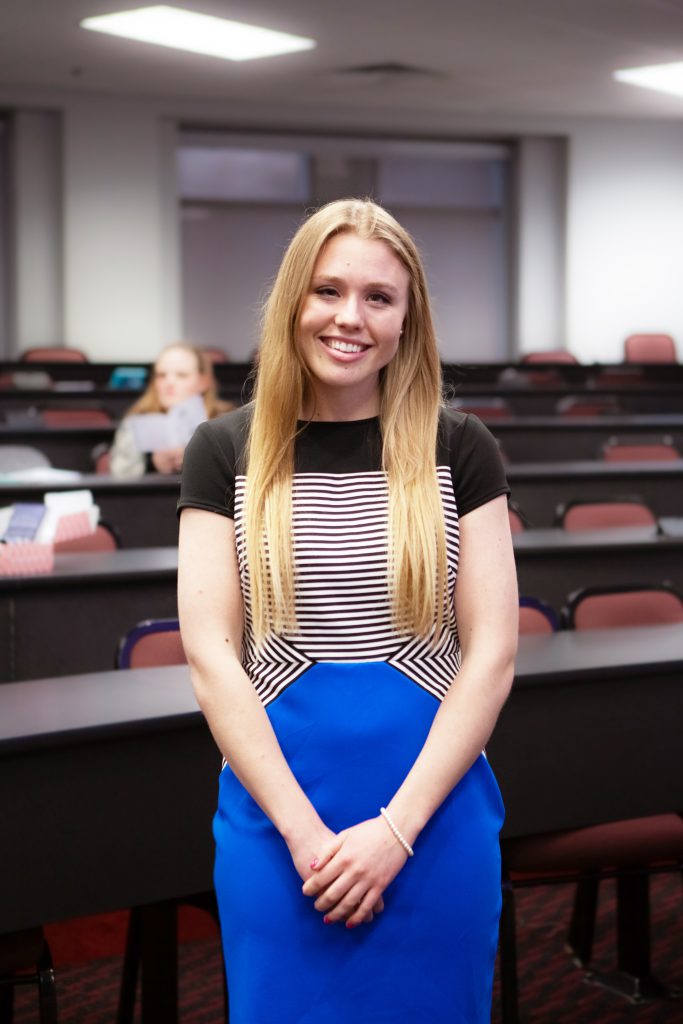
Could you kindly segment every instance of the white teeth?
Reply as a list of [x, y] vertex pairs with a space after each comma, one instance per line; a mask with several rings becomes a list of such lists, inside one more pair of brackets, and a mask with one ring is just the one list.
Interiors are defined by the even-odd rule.
[[329, 340], [327, 343], [329, 347], [342, 352], [351, 353], [358, 353], [363, 351], [366, 347], [366, 346], [354, 343], [338, 340]]

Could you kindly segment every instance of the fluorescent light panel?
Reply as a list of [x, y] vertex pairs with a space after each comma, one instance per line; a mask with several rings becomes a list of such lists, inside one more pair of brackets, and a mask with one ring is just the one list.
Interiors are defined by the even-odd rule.
[[164, 5], [158, 5], [123, 12], [85, 18], [79, 24], [84, 28], [149, 43], [235, 61], [243, 61], [310, 49], [316, 45], [315, 40]]
[[646, 66], [629, 69], [618, 70], [614, 72], [614, 78], [620, 81], [650, 89], [683, 96], [683, 61], [665, 64]]

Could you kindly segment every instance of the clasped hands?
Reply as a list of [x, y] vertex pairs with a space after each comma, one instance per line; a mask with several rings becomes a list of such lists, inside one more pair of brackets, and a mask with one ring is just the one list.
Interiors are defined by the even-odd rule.
[[347, 929], [372, 921], [375, 915], [384, 909], [383, 892], [403, 867], [408, 856], [379, 815], [335, 834], [331, 831], [310, 862], [308, 876], [300, 868], [300, 873], [305, 880], [302, 890], [305, 895], [314, 899], [315, 909], [322, 913], [326, 924], [345, 922]]

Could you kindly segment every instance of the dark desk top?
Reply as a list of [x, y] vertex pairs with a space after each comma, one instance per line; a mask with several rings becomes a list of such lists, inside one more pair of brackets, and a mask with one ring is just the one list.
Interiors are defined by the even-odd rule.
[[[0, 686], [0, 753], [101, 738], [105, 734], [161, 730], [170, 722], [176, 728], [180, 718], [193, 725], [200, 713], [191, 689], [187, 665], [95, 673], [10, 683]], [[549, 635], [520, 637], [513, 691], [574, 682], [591, 686], [598, 680], [657, 674], [676, 668], [683, 672], [683, 624], [624, 629], [564, 631]]]
[[655, 675], [660, 672], [669, 672], [673, 666], [683, 672], [683, 624], [633, 628], [574, 631], [568, 630], [546, 635], [521, 636], [516, 663], [514, 689], [542, 686], [547, 687], [570, 681], [591, 685], [595, 680], [612, 678], [623, 679], [630, 676]]
[[[193, 697], [187, 665], [36, 680], [0, 686], [0, 799], [7, 842], [0, 844], [0, 933], [47, 921], [162, 900], [204, 890], [211, 885], [212, 860], [211, 827], [220, 757]], [[520, 835], [636, 815], [674, 810], [683, 806], [682, 777], [678, 767], [683, 709], [683, 626], [522, 638], [515, 685], [487, 750], [507, 803], [505, 835]]]
[[625, 478], [637, 480], [656, 477], [665, 478], [676, 478], [683, 475], [683, 459], [662, 461], [622, 461], [608, 462], [600, 460], [573, 460], [569, 461], [513, 463], [506, 467], [506, 474], [510, 482], [561, 479], [616, 479]]
[[162, 578], [175, 578], [178, 561], [177, 547], [161, 547], [157, 548], [134, 548], [105, 552], [56, 554], [54, 570], [50, 573], [31, 576], [0, 576], [0, 590], [19, 590], [68, 587], [97, 582]]
[[0, 754], [85, 741], [94, 742], [113, 734], [125, 735], [141, 732], [155, 732], [178, 727], [181, 720], [192, 726], [202, 717], [192, 691], [188, 666], [179, 666], [93, 673], [5, 684], [0, 689]]
[[[48, 491], [61, 491], [87, 488], [95, 494], [138, 494], [166, 492], [179, 495], [180, 476], [151, 473], [137, 479], [121, 479], [103, 474], [81, 473], [76, 480], [22, 479], [0, 474], [0, 501], [7, 502], [14, 500], [29, 500], [29, 496], [41, 495]], [[13, 499], [14, 494], [21, 495], [21, 498]]]
[[513, 535], [513, 544], [516, 556], [542, 556], [559, 552], [573, 553], [582, 552], [599, 554], [603, 550], [622, 549], [626, 551], [645, 548], [678, 549], [683, 545], [683, 518], [673, 517], [662, 517], [658, 526], [631, 526], [594, 530], [568, 531], [561, 528], [534, 528]]

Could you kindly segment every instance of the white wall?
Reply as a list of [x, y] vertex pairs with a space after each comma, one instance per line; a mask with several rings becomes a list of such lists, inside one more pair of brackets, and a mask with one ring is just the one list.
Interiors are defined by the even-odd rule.
[[515, 301], [515, 333], [517, 349], [520, 353], [566, 348], [565, 302], [566, 212], [566, 145], [564, 139], [524, 137], [519, 141], [515, 194], [517, 230], [515, 274], [516, 278]]
[[174, 167], [167, 120], [146, 104], [105, 99], [84, 99], [70, 102], [64, 114], [64, 227], [65, 335], [69, 343], [88, 352], [92, 358], [108, 361], [138, 361], [153, 358], [160, 348], [176, 338], [179, 330], [177, 256], [168, 250], [177, 244], [177, 205], [168, 178]]
[[[178, 272], [178, 217], [173, 197], [171, 144], [175, 114], [181, 112], [185, 123], [202, 121], [204, 106], [65, 96], [51, 101], [63, 116], [64, 339], [102, 360], [147, 360], [180, 332]], [[683, 359], [683, 301], [678, 276], [680, 240], [683, 236], [683, 128], [678, 122], [578, 121], [540, 123], [517, 121], [482, 122], [481, 133], [492, 138], [567, 135], [569, 158], [567, 182], [566, 319], [559, 310], [569, 348], [584, 360], [620, 360], [624, 335], [637, 330], [667, 330], [675, 336]], [[37, 98], [7, 93], [0, 100], [18, 109], [36, 107]], [[230, 111], [222, 111], [222, 124], [230, 126]], [[558, 312], [548, 308], [545, 315], [549, 324]], [[549, 297], [538, 287], [538, 304]], [[466, 132], [472, 137], [477, 127], [470, 121]], [[457, 123], [449, 129], [457, 137]]]
[[7, 357], [16, 358], [21, 351], [33, 346], [64, 345], [64, 300], [62, 212], [62, 123], [58, 112], [29, 110], [19, 112], [13, 120], [10, 175], [13, 211], [13, 221], [10, 239], [10, 287], [13, 293], [12, 315]]
[[225, 349], [233, 361], [249, 361], [257, 347], [260, 312], [269, 286], [277, 271], [285, 247], [301, 221], [301, 206], [251, 206], [244, 210], [234, 206], [198, 205], [185, 206], [182, 216], [182, 257], [184, 265], [182, 280], [184, 334], [189, 342]]
[[567, 308], [568, 347], [584, 362], [621, 360], [624, 339], [631, 332], [649, 331], [671, 333], [677, 341], [679, 357], [683, 361], [683, 288], [681, 284], [681, 255], [683, 251], [683, 127], [678, 123], [601, 123], [577, 125], [571, 136], [568, 179]]

